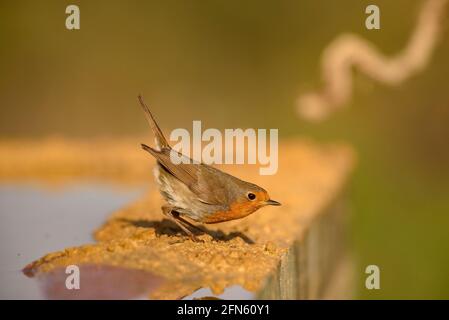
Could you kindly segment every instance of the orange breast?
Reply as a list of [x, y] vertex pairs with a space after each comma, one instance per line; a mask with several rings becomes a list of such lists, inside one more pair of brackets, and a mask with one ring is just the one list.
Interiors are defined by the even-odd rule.
[[244, 203], [239, 203], [233, 204], [229, 210], [225, 211], [218, 211], [204, 218], [203, 223], [210, 224], [228, 221], [242, 218], [247, 216], [252, 213], [259, 208], [253, 204], [255, 203], [246, 202], [242, 202]]

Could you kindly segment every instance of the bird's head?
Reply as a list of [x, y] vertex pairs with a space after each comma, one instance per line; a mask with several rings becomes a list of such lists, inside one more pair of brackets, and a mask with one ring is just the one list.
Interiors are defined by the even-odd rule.
[[240, 209], [247, 212], [253, 212], [262, 207], [269, 205], [276, 206], [280, 206], [281, 203], [271, 199], [267, 191], [264, 189], [254, 184], [245, 182], [243, 185], [238, 188], [237, 201], [238, 205], [242, 208]]

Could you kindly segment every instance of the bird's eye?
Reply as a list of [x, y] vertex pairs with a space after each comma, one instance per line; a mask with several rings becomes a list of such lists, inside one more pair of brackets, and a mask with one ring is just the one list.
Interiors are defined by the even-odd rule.
[[248, 193], [247, 196], [249, 200], [254, 200], [256, 197], [257, 196], [253, 193]]

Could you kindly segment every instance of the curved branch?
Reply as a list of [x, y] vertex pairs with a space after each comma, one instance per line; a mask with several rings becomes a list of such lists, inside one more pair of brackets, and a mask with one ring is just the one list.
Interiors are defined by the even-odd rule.
[[297, 108], [300, 115], [308, 120], [317, 121], [324, 119], [330, 114], [343, 106], [350, 100], [352, 93], [352, 66], [375, 80], [390, 85], [397, 85], [413, 75], [425, 69], [430, 60], [431, 56], [441, 32], [445, 6], [449, 0], [427, 0], [423, 4], [414, 30], [405, 48], [393, 57], [388, 57], [384, 55], [371, 43], [355, 34], [343, 34], [337, 37], [323, 52], [321, 62], [322, 76], [325, 86], [320, 90], [303, 94], [297, 99]]

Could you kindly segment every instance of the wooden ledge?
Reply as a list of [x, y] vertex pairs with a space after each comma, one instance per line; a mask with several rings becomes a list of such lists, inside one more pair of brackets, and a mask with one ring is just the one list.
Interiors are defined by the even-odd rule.
[[[162, 279], [162, 285], [147, 293], [153, 298], [180, 298], [190, 294], [199, 288], [210, 288], [216, 294], [233, 285], [239, 285], [261, 298], [321, 298], [332, 275], [332, 269], [340, 264], [344, 251], [344, 187], [353, 165], [354, 156], [350, 148], [343, 146], [318, 146], [305, 140], [283, 141], [279, 148], [279, 170], [275, 176], [261, 176], [257, 174], [258, 166], [227, 166], [222, 169], [243, 179], [257, 183], [267, 189], [272, 197], [280, 201], [284, 206], [263, 208], [245, 219], [205, 227], [209, 234], [199, 236], [205, 243], [195, 243], [189, 240], [174, 224], [164, 219], [160, 211], [162, 200], [153, 184], [144, 198], [113, 214], [107, 222], [94, 233], [98, 243], [64, 250], [47, 255], [27, 266], [24, 271], [29, 275], [42, 277], [68, 265], [104, 265], [148, 272]], [[56, 143], [63, 147], [63, 152], [57, 152], [49, 145], [34, 143], [20, 148], [16, 154], [12, 143], [6, 148], [0, 142], [0, 178], [43, 176], [41, 168], [47, 173], [52, 171], [54, 176], [77, 176], [80, 172], [86, 176], [114, 177], [152, 180], [150, 171], [153, 160], [142, 153], [134, 144], [124, 140], [111, 142], [106, 141], [74, 144]], [[33, 160], [33, 155], [38, 155], [37, 164]], [[101, 161], [101, 171], [99, 165], [93, 163]]]

